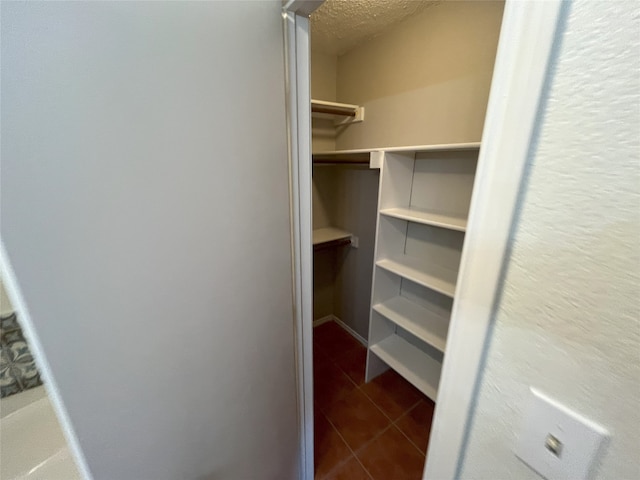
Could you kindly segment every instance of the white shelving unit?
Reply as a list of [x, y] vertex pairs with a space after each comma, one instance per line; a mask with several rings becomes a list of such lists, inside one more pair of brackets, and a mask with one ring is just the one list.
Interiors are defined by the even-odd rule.
[[[430, 288], [435, 291], [444, 294], [448, 296], [453, 297], [455, 293], [455, 282], [444, 280], [436, 272], [428, 272], [424, 267], [422, 268], [409, 264], [408, 260], [400, 259], [389, 259], [385, 258], [376, 262], [376, 266], [394, 273], [400, 277], [409, 280], [422, 286]], [[431, 268], [435, 269], [438, 267], [434, 265]]]
[[373, 379], [388, 369], [393, 369], [427, 396], [436, 401], [442, 363], [445, 354], [451, 311], [455, 299], [457, 279], [480, 144], [469, 143], [384, 150], [380, 157], [380, 180], [372, 294], [367, 362], [366, 381]]
[[426, 395], [433, 399], [437, 397], [437, 390], [440, 378], [442, 363], [438, 361], [414, 346], [399, 336], [394, 334], [389, 336], [380, 342], [374, 345], [370, 348], [370, 352], [377, 356], [411, 383]]
[[422, 341], [427, 343], [443, 353], [445, 352], [447, 334], [449, 325], [449, 317], [432, 311], [400, 295], [387, 301], [373, 305], [373, 309], [377, 312], [408, 332], [412, 334]]
[[453, 216], [424, 210], [416, 208], [391, 208], [380, 211], [380, 214], [413, 222], [440, 227], [465, 232], [467, 223], [466, 218], [458, 218]]

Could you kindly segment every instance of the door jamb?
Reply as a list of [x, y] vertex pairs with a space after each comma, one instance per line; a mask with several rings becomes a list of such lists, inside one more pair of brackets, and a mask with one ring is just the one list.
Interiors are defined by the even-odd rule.
[[313, 330], [313, 267], [312, 244], [312, 187], [310, 85], [310, 51], [309, 14], [322, 4], [325, 0], [290, 0], [283, 5], [287, 126], [289, 161], [292, 250], [294, 313], [294, 339], [298, 410], [299, 466], [299, 479], [312, 480], [314, 476], [314, 446], [313, 385]]

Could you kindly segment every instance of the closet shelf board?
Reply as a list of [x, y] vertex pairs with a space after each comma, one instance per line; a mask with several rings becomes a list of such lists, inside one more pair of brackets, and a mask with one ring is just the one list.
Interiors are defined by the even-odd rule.
[[355, 116], [358, 108], [361, 106], [358, 105], [327, 101], [312, 99], [311, 102], [312, 111], [321, 111], [319, 113], [325, 113], [322, 110], [332, 111], [336, 115]]
[[424, 145], [400, 147], [385, 147], [362, 149], [341, 150], [321, 152], [313, 155], [345, 155], [363, 153], [368, 153], [377, 151], [381, 151], [393, 153], [398, 152], [414, 152], [418, 153], [423, 152], [451, 151], [464, 150], [478, 150], [480, 147], [480, 142], [469, 142], [467, 143], [439, 144], [433, 145]]
[[467, 221], [466, 219], [440, 213], [435, 213], [420, 209], [412, 208], [388, 208], [380, 211], [381, 214], [417, 223], [425, 224], [447, 229], [464, 232], [466, 229]]
[[443, 279], [441, 275], [433, 275], [437, 272], [428, 272], [410, 265], [403, 260], [393, 259], [383, 259], [376, 262], [377, 266], [416, 283], [453, 298], [455, 294], [455, 283]]
[[449, 324], [449, 318], [437, 314], [419, 305], [405, 297], [398, 296], [391, 299], [373, 306], [373, 309], [386, 318], [426, 343], [444, 353], [446, 345], [446, 341]]
[[313, 246], [340, 240], [346, 240], [351, 238], [352, 234], [349, 232], [333, 227], [327, 227], [313, 230]]
[[437, 397], [437, 391], [441, 372], [442, 364], [438, 361], [414, 346], [399, 336], [394, 334], [386, 338], [380, 342], [370, 347], [371, 351], [403, 377], [431, 399], [435, 401]]

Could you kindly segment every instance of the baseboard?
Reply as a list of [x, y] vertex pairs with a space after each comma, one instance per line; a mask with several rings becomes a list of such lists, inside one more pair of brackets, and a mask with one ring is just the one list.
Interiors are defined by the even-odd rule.
[[363, 338], [363, 337], [350, 327], [337, 317], [333, 316], [333, 320], [340, 326], [350, 334], [363, 345], [363, 346], [368, 347], [368, 343], [366, 339]]
[[368, 342], [360, 335], [354, 330], [346, 324], [340, 319], [334, 315], [328, 315], [313, 321], [313, 327], [316, 327], [330, 321], [333, 321], [346, 331], [363, 345], [363, 346], [368, 347]]
[[323, 317], [322, 317], [313, 321], [313, 326], [314, 328], [318, 326], [328, 322], [333, 321], [337, 318], [336, 317], [332, 315], [328, 315]]

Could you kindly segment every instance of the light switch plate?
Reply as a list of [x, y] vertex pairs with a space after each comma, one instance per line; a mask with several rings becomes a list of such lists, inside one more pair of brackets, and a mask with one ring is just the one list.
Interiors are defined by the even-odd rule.
[[531, 387], [532, 399], [525, 416], [521, 432], [515, 452], [520, 459], [545, 478], [549, 480], [581, 480], [590, 478], [592, 467], [609, 435], [605, 429], [564, 406]]

